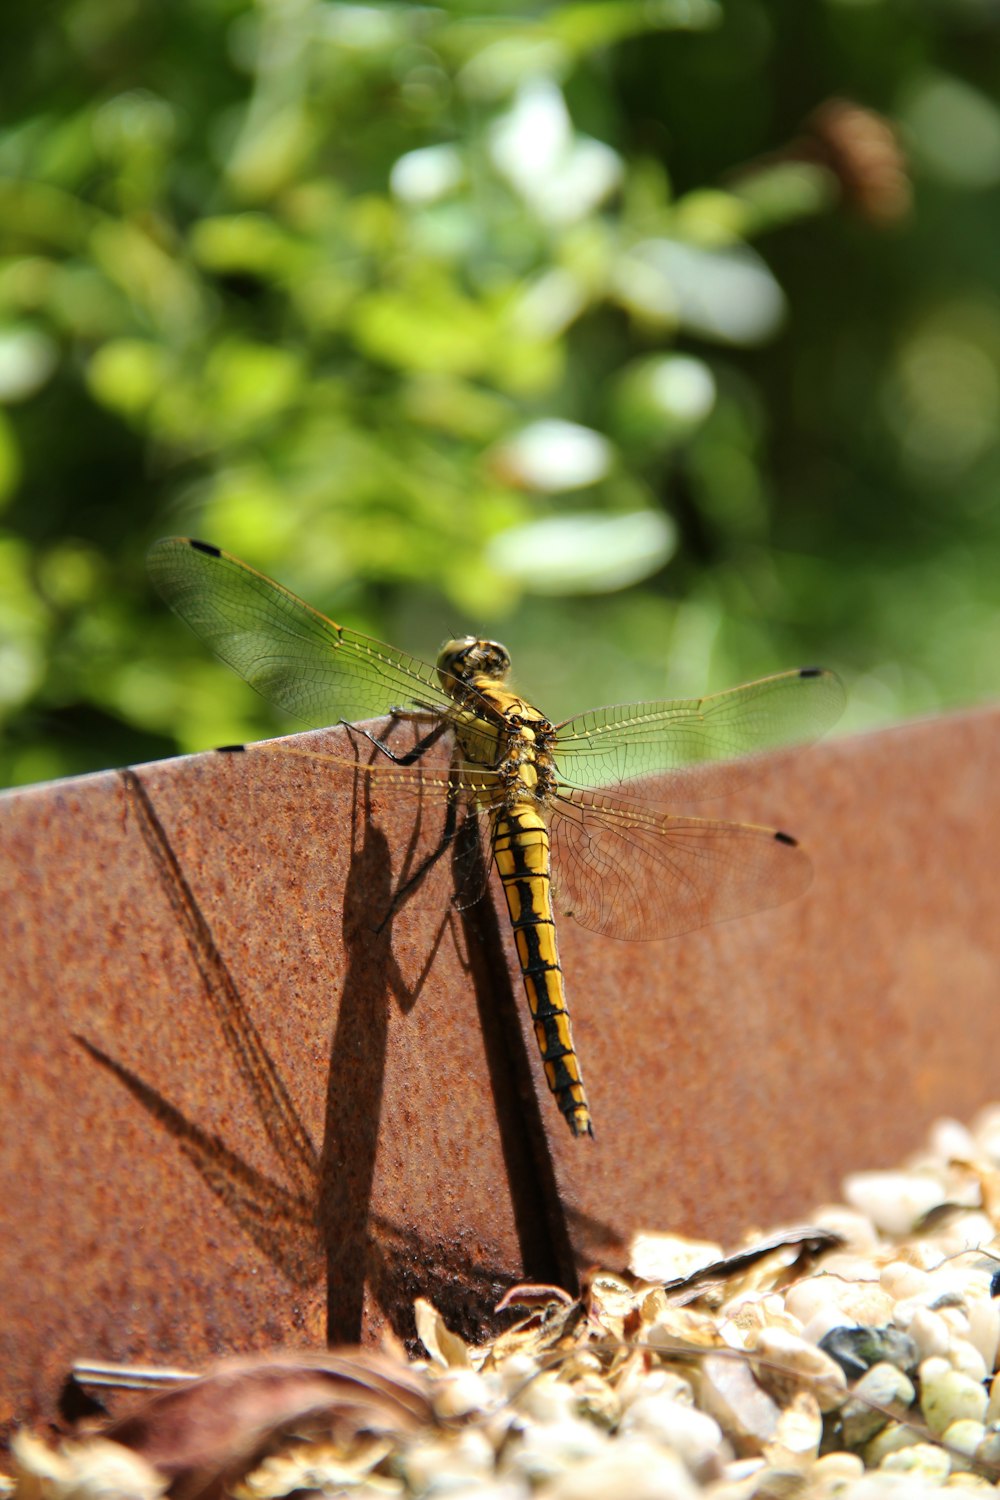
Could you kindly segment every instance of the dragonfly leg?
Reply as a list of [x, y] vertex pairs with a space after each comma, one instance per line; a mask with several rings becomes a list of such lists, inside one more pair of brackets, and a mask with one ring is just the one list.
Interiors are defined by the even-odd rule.
[[[406, 754], [398, 754], [389, 745], [361, 726], [342, 720], [342, 724], [369, 740], [379, 751], [383, 753], [395, 764], [401, 766], [408, 766], [419, 760], [450, 726], [446, 720], [439, 721]], [[405, 717], [418, 720], [427, 716], [414, 713], [397, 713], [393, 711], [393, 718]]]

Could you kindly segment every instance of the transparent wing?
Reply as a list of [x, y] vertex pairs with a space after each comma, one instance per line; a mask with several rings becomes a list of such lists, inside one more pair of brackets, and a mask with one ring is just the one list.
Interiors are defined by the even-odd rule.
[[700, 699], [664, 701], [607, 707], [583, 713], [558, 726], [556, 755], [562, 779], [577, 787], [599, 786], [668, 772], [677, 776], [670, 793], [679, 802], [723, 795], [754, 778], [760, 758], [777, 749], [801, 746], [815, 741], [837, 721], [846, 702], [843, 685], [835, 673], [819, 668], [788, 671]]
[[379, 716], [395, 706], [426, 704], [445, 714], [453, 705], [441, 688], [435, 668], [378, 641], [334, 623], [285, 588], [219, 549], [183, 537], [157, 540], [148, 553], [148, 573], [163, 598], [226, 664], [277, 707], [319, 728], [338, 721]]
[[757, 826], [668, 815], [608, 793], [568, 789], [558, 799], [552, 822], [553, 873], [558, 909], [594, 931], [621, 939], [646, 940], [670, 937], [712, 923], [778, 905], [803, 893], [811, 880], [811, 863], [791, 837]]
[[[358, 805], [363, 808], [365, 822], [378, 822], [384, 801], [394, 808], [404, 803], [413, 819], [406, 847], [398, 850], [397, 895], [400, 907], [411, 904], [444, 906], [449, 899], [460, 910], [479, 901], [488, 885], [492, 859], [494, 805], [503, 795], [498, 775], [488, 769], [471, 773], [434, 766], [395, 766], [372, 746], [370, 762], [327, 753], [279, 740], [247, 745], [237, 759], [262, 757], [279, 760], [290, 757], [321, 767], [324, 772], [353, 776], [357, 783]], [[427, 879], [435, 866], [449, 874], [450, 890], [443, 897], [438, 879]]]

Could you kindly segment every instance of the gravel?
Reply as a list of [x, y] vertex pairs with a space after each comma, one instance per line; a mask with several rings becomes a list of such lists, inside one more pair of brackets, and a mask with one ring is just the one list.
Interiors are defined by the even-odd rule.
[[[525, 1294], [528, 1314], [489, 1344], [467, 1346], [426, 1301], [417, 1305], [417, 1325], [428, 1357], [406, 1367], [426, 1392], [433, 1420], [416, 1431], [358, 1430], [281, 1436], [272, 1453], [229, 1487], [238, 1500], [317, 1495], [426, 1500], [697, 1500], [874, 1500], [996, 1490], [1000, 1471], [1000, 1156], [1000, 1105], [984, 1110], [968, 1127], [951, 1120], [934, 1125], [926, 1150], [897, 1171], [854, 1173], [844, 1184], [844, 1204], [820, 1206], [806, 1225], [749, 1238], [729, 1257], [717, 1246], [651, 1230], [636, 1238], [628, 1270], [592, 1273], [580, 1300]], [[115, 1447], [99, 1438], [53, 1451], [27, 1436], [16, 1443], [18, 1500], [89, 1500], [105, 1494], [94, 1449]], [[117, 1494], [153, 1495], [157, 1479], [128, 1488], [129, 1463], [114, 1455]]]

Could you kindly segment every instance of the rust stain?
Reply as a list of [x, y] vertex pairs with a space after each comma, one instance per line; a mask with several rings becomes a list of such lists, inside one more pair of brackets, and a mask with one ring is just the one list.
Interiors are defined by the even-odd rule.
[[[51, 1416], [70, 1361], [79, 1357], [188, 1363], [211, 1353], [412, 1333], [411, 1298], [429, 1295], [463, 1331], [475, 1333], [505, 1289], [527, 1278], [569, 1287], [592, 1259], [615, 1263], [633, 1231], [651, 1225], [731, 1240], [749, 1224], [797, 1217], [836, 1192], [843, 1171], [890, 1163], [915, 1146], [933, 1115], [967, 1114], [1000, 1091], [1000, 930], [992, 912], [1000, 802], [994, 767], [1000, 712], [991, 709], [820, 747], [710, 811], [790, 827], [811, 850], [817, 877], [803, 901], [666, 943], [615, 943], [562, 923], [561, 948], [599, 1135], [595, 1143], [571, 1140], [545, 1094], [508, 928], [489, 901], [458, 914], [449, 907], [449, 870], [435, 867], [397, 910], [392, 903], [436, 841], [412, 808], [366, 802], [366, 781], [302, 758], [202, 756], [10, 794], [1, 798], [4, 1046], [0, 1069], [9, 1128], [0, 1141], [0, 1185], [19, 1230], [0, 1243], [0, 1280], [7, 1290], [0, 1412], [10, 1420]], [[343, 750], [342, 734], [298, 736], [297, 746]]]

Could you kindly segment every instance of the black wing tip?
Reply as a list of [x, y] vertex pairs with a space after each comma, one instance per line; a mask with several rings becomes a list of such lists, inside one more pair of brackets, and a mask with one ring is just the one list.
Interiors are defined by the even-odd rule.
[[790, 847], [799, 847], [798, 840], [788, 833], [781, 831], [775, 831], [773, 836], [775, 840]]
[[221, 557], [221, 550], [213, 545], [197, 539], [190, 538], [186, 540], [190, 547], [212, 557], [216, 558]]
[[813, 666], [799, 669], [798, 675], [802, 678], [813, 678], [822, 677], [828, 675], [826, 669], [820, 667]]
[[245, 752], [247, 748], [246, 744], [240, 743], [231, 744], [216, 746], [216, 753], [223, 754], [232, 754]]

